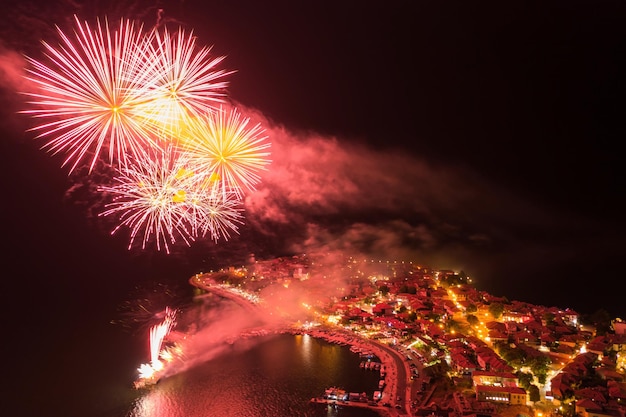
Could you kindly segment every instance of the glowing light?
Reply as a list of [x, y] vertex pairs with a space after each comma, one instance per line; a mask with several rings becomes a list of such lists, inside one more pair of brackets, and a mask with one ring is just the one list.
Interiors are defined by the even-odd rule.
[[138, 389], [146, 384], [156, 382], [157, 374], [160, 371], [164, 370], [164, 365], [160, 360], [162, 345], [165, 338], [176, 324], [176, 310], [166, 307], [164, 321], [152, 327], [150, 331], [150, 364], [143, 364], [138, 368], [139, 376], [139, 380], [134, 384]]
[[166, 315], [164, 321], [161, 323], [152, 327], [150, 333], [151, 359], [151, 363], [156, 369], [156, 365], [159, 361], [159, 356], [164, 338], [168, 335], [175, 324], [175, 310], [173, 310], [168, 307], [166, 310]]

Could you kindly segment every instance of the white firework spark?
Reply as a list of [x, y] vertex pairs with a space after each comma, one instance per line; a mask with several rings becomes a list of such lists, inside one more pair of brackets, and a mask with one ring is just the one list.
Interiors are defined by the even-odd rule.
[[99, 215], [103, 216], [118, 215], [121, 223], [112, 231], [113, 235], [123, 226], [129, 227], [131, 233], [129, 245], [129, 250], [133, 245], [136, 238], [140, 237], [143, 249], [154, 238], [158, 251], [163, 247], [169, 254], [169, 246], [181, 238], [188, 246], [194, 239], [192, 221], [190, 221], [187, 200], [187, 193], [194, 185], [188, 172], [172, 149], [158, 157], [143, 157], [135, 163], [129, 163], [115, 179], [116, 185], [100, 187], [100, 191], [111, 194], [115, 200]]

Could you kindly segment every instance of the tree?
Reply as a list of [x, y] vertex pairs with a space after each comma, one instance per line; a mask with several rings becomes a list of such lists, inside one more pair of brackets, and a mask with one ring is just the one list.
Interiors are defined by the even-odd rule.
[[534, 379], [533, 375], [531, 373], [527, 373], [520, 371], [517, 374], [518, 379], [520, 387], [521, 387], [527, 390], [529, 389]]
[[504, 310], [504, 306], [502, 303], [498, 302], [494, 302], [489, 305], [488, 309], [490, 313], [494, 318], [495, 319], [499, 319], [501, 316]]
[[498, 353], [508, 364], [516, 368], [521, 367], [525, 362], [527, 358], [526, 352], [521, 349], [512, 347], [505, 343], [499, 345]]
[[446, 324], [449, 331], [461, 332], [463, 329], [463, 327], [461, 323], [453, 319], [449, 319]]
[[528, 389], [529, 398], [533, 403], [539, 401], [540, 399], [540, 393], [539, 388], [535, 385], [531, 385]]
[[478, 324], [479, 323], [479, 319], [474, 315], [470, 314], [471, 315], [467, 315], [466, 319], [468, 323], [472, 326], [474, 326]]
[[543, 320], [545, 320], [547, 326], [548, 325], [554, 325], [555, 323], [555, 317], [554, 313], [550, 312], [547, 312], [543, 314]]
[[545, 384], [547, 377], [547, 373], [550, 365], [552, 361], [549, 357], [544, 355], [540, 355], [530, 359], [528, 363], [533, 373], [537, 379], [540, 384]]
[[612, 318], [608, 311], [604, 309], [599, 309], [586, 320], [596, 326], [596, 335], [605, 335], [610, 331], [611, 327]]

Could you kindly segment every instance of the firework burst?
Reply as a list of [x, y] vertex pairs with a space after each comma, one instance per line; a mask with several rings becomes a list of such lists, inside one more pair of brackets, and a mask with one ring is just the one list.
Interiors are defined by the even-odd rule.
[[119, 222], [111, 234], [128, 227], [130, 236], [129, 249], [139, 240], [143, 250], [154, 240], [157, 250], [164, 249], [168, 254], [171, 245], [181, 241], [189, 245], [198, 238], [227, 239], [243, 224], [243, 191], [253, 191], [260, 180], [259, 172], [269, 164], [269, 144], [260, 123], [254, 126], [235, 109], [223, 110], [226, 83], [222, 78], [234, 72], [216, 69], [225, 57], [211, 57], [211, 47], [198, 47], [194, 33], [181, 30], [171, 32], [163, 27], [144, 32], [143, 27], [123, 18], [115, 30], [105, 18], [93, 28], [75, 16], [75, 29], [70, 35], [57, 28], [60, 40], [57, 46], [43, 41], [45, 62], [28, 58], [27, 77], [36, 88], [27, 94], [31, 109], [22, 111], [41, 123], [30, 130], [48, 141], [41, 147], [49, 152], [66, 156], [62, 166], [70, 165], [70, 173], [85, 171], [91, 175], [98, 160], [114, 171], [113, 185], [99, 186], [98, 191], [113, 199], [99, 215], [116, 217]]
[[208, 235], [216, 242], [221, 238], [228, 240], [233, 232], [238, 233], [238, 229], [239, 225], [243, 224], [242, 214], [243, 210], [241, 200], [236, 192], [225, 192], [214, 184], [207, 193], [205, 187], [201, 185], [197, 206], [201, 214], [198, 218], [197, 229], [198, 235], [204, 237]]
[[25, 94], [30, 95], [32, 109], [23, 111], [44, 122], [31, 130], [39, 132], [38, 137], [48, 137], [48, 141], [43, 147], [54, 154], [63, 152], [67, 155], [63, 165], [71, 164], [70, 173], [89, 154], [91, 154], [90, 171], [102, 152], [108, 151], [109, 162], [123, 163], [128, 155], [135, 155], [145, 148], [154, 144], [145, 125], [136, 118], [136, 107], [145, 100], [146, 79], [138, 68], [145, 66], [137, 47], [145, 42], [141, 26], [137, 26], [128, 20], [121, 20], [119, 29], [112, 32], [107, 21], [102, 25], [98, 19], [95, 31], [75, 17], [76, 26], [73, 39], [57, 28], [61, 41], [57, 48], [43, 41], [48, 64], [27, 58], [32, 67], [27, 78], [39, 87], [37, 92]]
[[31, 99], [29, 103], [33, 108], [23, 112], [45, 122], [32, 129], [50, 140], [42, 147], [54, 153], [63, 153], [67, 155], [63, 165], [71, 164], [70, 173], [89, 154], [93, 154], [90, 164], [90, 172], [101, 153], [107, 151], [109, 163], [125, 164], [128, 156], [134, 156], [150, 147], [162, 146], [161, 141], [175, 135], [190, 119], [222, 102], [227, 82], [220, 79], [233, 72], [215, 69], [225, 57], [211, 57], [209, 47], [197, 48], [195, 36], [180, 29], [174, 35], [166, 30], [155, 29], [146, 33], [129, 20], [121, 20], [117, 30], [112, 30], [107, 19], [102, 25], [98, 19], [95, 29], [75, 18], [76, 27], [73, 38], [57, 28], [61, 41], [57, 48], [43, 41], [47, 64], [27, 57], [30, 66], [28, 79], [38, 85], [38, 92], [26, 93]]
[[211, 47], [197, 47], [195, 36], [180, 29], [172, 35], [168, 30], [155, 29], [147, 39], [144, 50], [145, 56], [144, 62], [151, 62], [150, 67], [141, 69], [150, 80], [146, 90], [146, 101], [139, 108], [139, 112], [143, 118], [163, 130], [165, 135], [177, 135], [191, 119], [215, 107], [217, 103], [222, 103], [228, 83], [222, 80], [230, 71], [215, 69], [225, 57], [211, 57]]
[[221, 238], [228, 239], [231, 232], [238, 232], [238, 225], [243, 224], [241, 201], [236, 193], [224, 193], [215, 186], [208, 189], [206, 183], [210, 180], [204, 175], [188, 170], [185, 156], [178, 154], [172, 147], [158, 158], [146, 156], [141, 160], [126, 166], [115, 179], [115, 185], [99, 187], [101, 191], [113, 196], [113, 200], [100, 215], [105, 216], [118, 216], [120, 224], [112, 231], [112, 235], [124, 226], [130, 230], [129, 250], [137, 239], [141, 239], [143, 250], [151, 239], [155, 241], [157, 250], [163, 249], [169, 253], [169, 247], [181, 239], [189, 246], [198, 237], [210, 236], [216, 242]]
[[188, 245], [194, 240], [193, 231], [189, 219], [189, 212], [187, 203], [187, 192], [193, 185], [183, 163], [181, 163], [175, 151], [171, 149], [157, 157], [145, 155], [133, 163], [129, 163], [124, 169], [119, 170], [113, 186], [102, 186], [99, 190], [113, 196], [113, 202], [108, 204], [100, 216], [119, 215], [120, 223], [111, 233], [115, 234], [123, 225], [130, 229], [129, 250], [133, 245], [136, 238], [141, 238], [143, 250], [153, 237], [158, 250], [165, 249], [169, 254], [169, 245], [181, 239]]
[[266, 140], [265, 131], [259, 124], [249, 126], [250, 119], [242, 117], [238, 110], [234, 108], [228, 111], [221, 107], [218, 111], [208, 112], [191, 123], [187, 132], [181, 136], [181, 147], [188, 155], [190, 164], [196, 169], [210, 173], [212, 181], [218, 184], [224, 194], [235, 192], [241, 199], [244, 190], [254, 191], [261, 178], [259, 172], [265, 169], [270, 162], [269, 144]]

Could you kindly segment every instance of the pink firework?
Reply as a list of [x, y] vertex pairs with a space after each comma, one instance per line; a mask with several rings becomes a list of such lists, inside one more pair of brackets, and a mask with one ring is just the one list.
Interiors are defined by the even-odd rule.
[[270, 145], [264, 130], [259, 124], [249, 126], [250, 119], [242, 117], [238, 110], [234, 108], [229, 111], [221, 108], [216, 111], [209, 112], [190, 125], [189, 129], [181, 138], [181, 146], [188, 156], [190, 164], [197, 170], [211, 175], [212, 180], [218, 184], [223, 193], [235, 192], [241, 199], [244, 190], [254, 191], [261, 178], [259, 173], [269, 165]]
[[60, 40], [57, 45], [43, 41], [45, 59], [41, 61], [29, 58], [28, 78], [35, 88], [28, 93], [30, 109], [22, 111], [41, 123], [30, 129], [46, 141], [42, 148], [54, 154], [65, 155], [63, 166], [69, 166], [70, 174], [84, 164], [92, 172], [98, 161], [111, 164], [118, 171], [112, 184], [98, 188], [113, 199], [100, 215], [117, 217], [118, 222], [111, 234], [127, 228], [130, 236], [129, 250], [139, 241], [143, 250], [151, 243], [169, 253], [171, 245], [182, 241], [189, 246], [198, 238], [229, 239], [243, 222], [243, 192], [254, 190], [260, 179], [260, 173], [270, 162], [269, 142], [260, 124], [253, 125], [235, 109], [224, 110], [223, 106], [227, 82], [222, 79], [233, 72], [217, 68], [224, 58], [211, 56], [211, 47], [198, 47], [194, 34], [181, 29], [173, 32], [161, 27], [145, 32], [142, 27], [122, 18], [115, 28], [105, 19], [93, 28], [75, 17], [75, 28], [69, 35], [57, 28]]
[[145, 101], [146, 81], [146, 72], [138, 69], [147, 66], [142, 53], [138, 53], [138, 47], [145, 43], [141, 28], [126, 20], [121, 20], [118, 30], [112, 32], [107, 21], [102, 25], [98, 19], [95, 31], [86, 23], [82, 23], [75, 17], [76, 27], [73, 38], [58, 29], [60, 44], [56, 47], [43, 41], [47, 63], [28, 58], [32, 68], [28, 69], [28, 78], [38, 87], [36, 92], [26, 94], [31, 97], [31, 110], [23, 111], [43, 122], [31, 130], [39, 132], [38, 137], [45, 137], [49, 140], [43, 147], [54, 154], [63, 153], [67, 155], [63, 165], [71, 164], [70, 173], [84, 158], [91, 157], [90, 171], [101, 153], [108, 152], [109, 162], [124, 163], [128, 155], [135, 155], [148, 146], [154, 145], [146, 125], [137, 119], [136, 108]]

